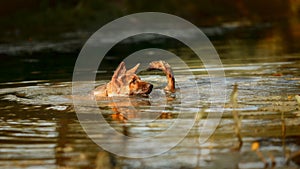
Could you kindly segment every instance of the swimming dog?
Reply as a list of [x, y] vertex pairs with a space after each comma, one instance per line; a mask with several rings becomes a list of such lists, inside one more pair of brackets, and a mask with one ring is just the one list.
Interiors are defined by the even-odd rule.
[[94, 95], [96, 99], [100, 97], [124, 96], [135, 95], [147, 95], [152, 91], [153, 85], [147, 82], [141, 80], [139, 76], [135, 74], [140, 64], [138, 64], [131, 69], [130, 70], [126, 70], [125, 63], [121, 62], [118, 67], [115, 71], [109, 83], [96, 87], [93, 91], [93, 95]]
[[[125, 63], [121, 62], [115, 71], [109, 83], [96, 87], [92, 92], [96, 100], [103, 97], [121, 96], [138, 95], [146, 96], [151, 93], [153, 86], [153, 85], [147, 82], [141, 80], [139, 76], [135, 74], [140, 64], [138, 64], [129, 70], [126, 70]], [[167, 62], [163, 61], [154, 61], [149, 64], [149, 66], [147, 70], [153, 70], [155, 69], [163, 71], [166, 75], [167, 79], [167, 85], [164, 89], [168, 92], [175, 92], [175, 80], [170, 66]]]
[[[112, 115], [112, 119], [117, 120], [124, 122], [128, 120], [139, 116], [140, 114], [134, 109], [127, 108], [131, 106], [142, 105], [150, 105], [150, 101], [139, 101], [134, 98], [122, 98], [122, 96], [138, 95], [147, 96], [152, 92], [153, 85], [140, 79], [136, 72], [140, 64], [138, 64], [129, 70], [126, 70], [125, 63], [121, 62], [118, 67], [115, 71], [111, 79], [111, 81], [106, 84], [96, 87], [92, 92], [96, 100], [100, 100], [106, 97], [111, 97], [116, 96], [118, 102], [112, 101], [109, 105], [115, 113]], [[174, 93], [175, 91], [175, 81], [174, 76], [172, 70], [170, 66], [167, 62], [163, 61], [154, 61], [149, 64], [148, 70], [160, 70], [164, 72], [167, 78], [167, 85], [164, 89], [168, 94], [169, 92]], [[166, 113], [163, 113], [160, 118], [170, 118], [168, 114], [166, 117]]]

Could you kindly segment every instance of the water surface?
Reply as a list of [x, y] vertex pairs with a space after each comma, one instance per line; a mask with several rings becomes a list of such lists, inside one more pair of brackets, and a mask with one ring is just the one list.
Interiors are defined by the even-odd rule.
[[[166, 130], [177, 120], [180, 112], [184, 115], [180, 120], [187, 123], [196, 120], [195, 124], [183, 141], [169, 151], [154, 157], [137, 159], [117, 156], [102, 149], [89, 138], [78, 121], [73, 105], [71, 94], [71, 80], [74, 53], [44, 53], [44, 58], [37, 53], [31, 55], [25, 54], [20, 57], [9, 57], [5, 71], [12, 71], [12, 81], [8, 77], [2, 76], [0, 87], [0, 164], [1, 168], [105, 168], [170, 168], [285, 168], [298, 168], [300, 163], [299, 157], [294, 154], [300, 151], [300, 111], [295, 96], [300, 94], [300, 54], [287, 49], [275, 35], [256, 39], [217, 39], [213, 41], [220, 55], [226, 76], [227, 98], [223, 115], [219, 126], [209, 139], [202, 145], [198, 141], [201, 136], [198, 128], [204, 125], [204, 119], [211, 113], [220, 111], [207, 98], [211, 80], [201, 62], [186, 47], [176, 48], [169, 47], [168, 50], [178, 54], [189, 66], [194, 76], [193, 80], [198, 86], [199, 99], [181, 103], [181, 95], [195, 97], [195, 89], [190, 87], [188, 81], [175, 96], [167, 98], [162, 91], [165, 81], [164, 75], [157, 72], [140, 72], [141, 78], [155, 84], [155, 89], [150, 98], [137, 97], [129, 99], [132, 110], [128, 109], [128, 101], [123, 99], [112, 101], [108, 99], [97, 102], [99, 109], [109, 124], [117, 131], [125, 135], [136, 137], [150, 137]], [[113, 61], [97, 74], [98, 79], [97, 84], [107, 83], [119, 60], [113, 51], [104, 62]], [[184, 75], [186, 70], [171, 62], [179, 83], [186, 80]], [[181, 131], [163, 137], [161, 144], [168, 145]], [[233, 117], [234, 112], [238, 114], [240, 125], [239, 132], [242, 143], [238, 139], [236, 131], [237, 125]], [[237, 103], [233, 106], [231, 93], [237, 94]], [[57, 59], [64, 57], [59, 64], [52, 62], [53, 56]], [[126, 119], [116, 115], [116, 111], [126, 114]], [[89, 108], [82, 100], [82, 105], [88, 112]], [[259, 143], [259, 149], [254, 150], [252, 146]], [[13, 71], [21, 61], [23, 66]], [[195, 117], [192, 113], [195, 109], [199, 110]], [[141, 145], [136, 145], [133, 149], [137, 151]], [[234, 84], [237, 84], [237, 90], [233, 92]], [[106, 137], [99, 138], [108, 141]], [[95, 127], [94, 131], [101, 130]], [[44, 64], [51, 67], [40, 66]]]

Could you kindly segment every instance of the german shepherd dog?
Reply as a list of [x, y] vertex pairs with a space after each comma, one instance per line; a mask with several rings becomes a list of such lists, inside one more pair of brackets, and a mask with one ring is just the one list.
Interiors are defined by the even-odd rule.
[[[146, 96], [151, 93], [153, 86], [153, 85], [147, 82], [141, 80], [139, 76], [135, 74], [140, 64], [138, 64], [129, 70], [126, 70], [125, 63], [121, 62], [115, 71], [112, 77], [110, 82], [104, 85], [99, 86], [95, 88], [92, 92], [96, 100], [101, 98], [104, 97], [121, 96], [138, 95]], [[148, 70], [153, 70], [155, 69], [163, 71], [166, 75], [167, 79], [168, 82], [166, 87], [164, 88], [166, 92], [175, 92], [175, 80], [173, 74], [173, 73], [169, 64], [163, 61], [154, 61], [149, 64]]]
[[[121, 62], [115, 71], [111, 79], [111, 81], [106, 84], [97, 87], [91, 92], [96, 100], [101, 100], [106, 97], [111, 97], [115, 96], [119, 98], [123, 96], [138, 95], [144, 96], [148, 96], [152, 91], [153, 85], [140, 79], [136, 72], [140, 64], [138, 64], [129, 70], [126, 70], [125, 63]], [[135, 110], [128, 108], [128, 106], [150, 105], [150, 102], [140, 101], [134, 98], [128, 98], [124, 97], [126, 98], [118, 99], [122, 102], [111, 102], [109, 105], [115, 113], [110, 117], [115, 120], [122, 121], [120, 122], [125, 122], [130, 119], [139, 117], [140, 113]], [[175, 92], [175, 81], [172, 70], [169, 64], [163, 61], [154, 61], [149, 64], [148, 70], [160, 70], [164, 72], [167, 78], [167, 84], [164, 89], [167, 93], [171, 92], [171, 93]], [[160, 118], [169, 118], [169, 115], [166, 116], [166, 113], [162, 113]]]

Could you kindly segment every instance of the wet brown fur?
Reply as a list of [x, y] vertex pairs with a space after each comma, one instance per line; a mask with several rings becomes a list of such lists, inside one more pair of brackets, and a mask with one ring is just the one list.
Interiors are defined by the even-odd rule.
[[118, 67], [115, 71], [109, 83], [97, 87], [93, 90], [93, 94], [96, 99], [98, 99], [102, 97], [120, 96], [137, 95], [141, 94], [142, 95], [147, 95], [152, 91], [153, 85], [147, 82], [141, 80], [139, 76], [135, 74], [139, 66], [139, 64], [138, 64], [130, 70], [126, 70], [125, 63], [121, 62]]
[[149, 66], [148, 70], [159, 70], [163, 71], [166, 75], [167, 81], [167, 86], [163, 89], [165, 89], [165, 91], [174, 93], [175, 91], [175, 80], [173, 72], [170, 65], [167, 62], [163, 61], [154, 61], [150, 63]]

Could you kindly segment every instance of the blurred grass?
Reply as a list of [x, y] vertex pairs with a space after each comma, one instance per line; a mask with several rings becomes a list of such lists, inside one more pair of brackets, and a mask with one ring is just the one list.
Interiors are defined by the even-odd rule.
[[85, 30], [93, 32], [106, 23], [119, 17], [127, 14], [150, 11], [170, 13], [184, 18], [199, 26], [217, 26], [225, 22], [247, 21], [252, 23], [267, 22], [279, 22], [287, 20], [290, 16], [292, 12], [299, 16], [299, 8], [300, 0], [225, 0], [191, 0], [187, 1], [181, 0], [176, 1], [172, 0], [156, 1], [124, 0], [114, 0], [110, 1], [102, 0], [66, 0], [62, 1], [54, 0], [13, 0], [9, 1], [0, 1], [0, 20], [1, 24], [0, 33], [1, 36], [0, 43], [10, 42], [17, 40], [25, 40], [33, 38], [38, 39], [46, 39], [55, 37], [60, 33], [77, 31], [78, 30]]
[[[23, 7], [19, 7], [7, 12], [10, 14], [2, 14], [2, 17], [0, 17], [0, 21], [2, 24], [1, 28], [0, 28], [2, 36], [1, 41], [6, 41], [26, 39], [30, 39], [33, 37], [37, 39], [44, 39], [53, 38], [53, 34], [57, 36], [57, 33], [72, 32], [81, 29], [92, 29], [96, 26], [98, 27], [111, 20], [121, 15], [120, 11], [111, 4], [103, 1], [98, 1], [94, 0], [90, 1], [82, 1], [84, 0], [70, 3], [66, 3], [69, 1], [61, 2], [57, 1], [55, 4], [51, 4], [51, 0], [42, 0]], [[0, 6], [4, 7], [6, 2], [0, 2]], [[27, 0], [32, 2], [36, 0]]]

